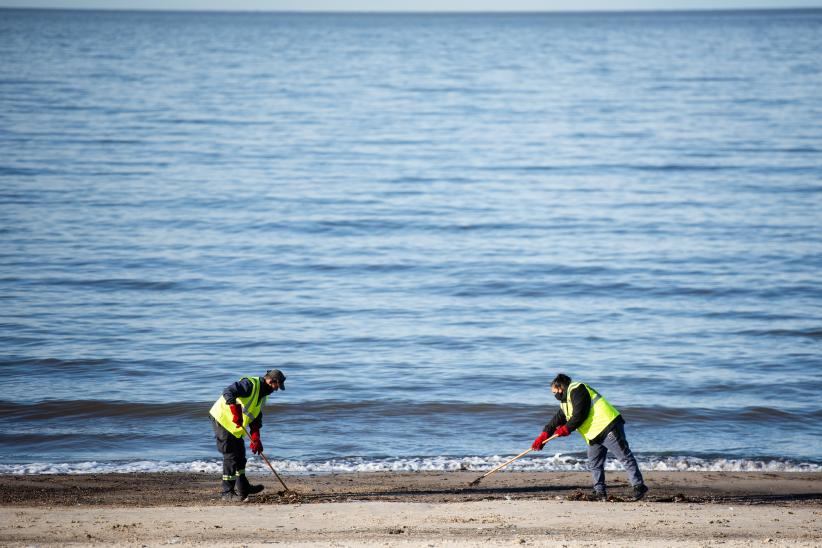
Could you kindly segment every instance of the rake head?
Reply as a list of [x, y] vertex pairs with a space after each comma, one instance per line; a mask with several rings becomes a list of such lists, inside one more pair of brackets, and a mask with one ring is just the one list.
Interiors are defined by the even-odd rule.
[[303, 497], [298, 493], [289, 489], [289, 490], [278, 491], [277, 494], [283, 501], [291, 503], [299, 503], [303, 501]]

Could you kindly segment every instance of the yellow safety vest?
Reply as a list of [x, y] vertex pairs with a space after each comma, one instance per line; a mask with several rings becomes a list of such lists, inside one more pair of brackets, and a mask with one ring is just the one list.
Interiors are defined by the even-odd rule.
[[560, 406], [568, 422], [573, 415], [573, 406], [571, 394], [574, 390], [581, 386], [588, 391], [591, 399], [591, 403], [590, 410], [587, 417], [577, 430], [590, 446], [591, 440], [595, 438], [600, 434], [620, 415], [619, 411], [615, 408], [603, 397], [595, 390], [584, 383], [574, 382], [569, 385], [567, 392], [566, 401], [561, 403]]
[[261, 381], [260, 377], [255, 377], [245, 376], [240, 379], [249, 379], [253, 386], [252, 393], [246, 397], [237, 397], [236, 400], [242, 407], [243, 421], [243, 428], [237, 427], [233, 420], [233, 415], [229, 406], [225, 401], [225, 397], [221, 395], [212, 406], [210, 410], [210, 415], [222, 426], [229, 432], [239, 439], [245, 435], [245, 428], [259, 416], [261, 409], [267, 397], [260, 397], [261, 389]]

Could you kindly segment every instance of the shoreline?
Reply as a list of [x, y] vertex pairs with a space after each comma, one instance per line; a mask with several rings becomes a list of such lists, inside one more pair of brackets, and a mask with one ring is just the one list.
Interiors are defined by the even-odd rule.
[[611, 502], [589, 502], [578, 496], [591, 490], [588, 473], [508, 472], [487, 477], [474, 489], [467, 485], [479, 476], [478, 472], [394, 473], [374, 472], [283, 477], [286, 483], [300, 495], [294, 498], [277, 495], [279, 484], [273, 476], [250, 476], [252, 483], [261, 481], [267, 489], [244, 504], [220, 502], [218, 476], [196, 473], [0, 476], [0, 545], [7, 546], [75, 546], [183, 544], [189, 546], [259, 546], [282, 543], [291, 546], [341, 545], [350, 546], [648, 546], [822, 546], [822, 473], [718, 472], [648, 472], [645, 479], [651, 490], [641, 502], [621, 502], [631, 492], [622, 472], [608, 474]]
[[[587, 472], [499, 472], [484, 479], [475, 487], [470, 483], [482, 475], [481, 471], [455, 471], [450, 472], [357, 472], [334, 474], [281, 475], [291, 490], [299, 494], [299, 498], [278, 496], [283, 488], [271, 474], [253, 473], [248, 476], [251, 483], [262, 483], [266, 490], [250, 499], [250, 504], [308, 504], [328, 502], [363, 501], [447, 503], [486, 500], [585, 500], [591, 489], [590, 476]], [[170, 473], [148, 473], [0, 475], [0, 506], [137, 506], [146, 507], [181, 504], [196, 505], [222, 504], [219, 498], [219, 477], [210, 473]], [[645, 502], [733, 503], [742, 504], [792, 503], [806, 502], [822, 504], [822, 472], [662, 472], [646, 471], [643, 476], [651, 490], [646, 497]], [[628, 502], [632, 491], [622, 471], [606, 474], [611, 502]]]

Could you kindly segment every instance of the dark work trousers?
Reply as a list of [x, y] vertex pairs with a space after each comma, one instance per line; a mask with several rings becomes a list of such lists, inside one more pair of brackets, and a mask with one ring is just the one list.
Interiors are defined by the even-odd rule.
[[247, 462], [245, 444], [243, 438], [238, 438], [229, 432], [211, 416], [212, 425], [215, 435], [217, 448], [223, 455], [223, 492], [232, 491], [236, 479], [245, 474], [245, 467]]
[[643, 478], [635, 458], [626, 439], [623, 425], [619, 424], [608, 433], [601, 443], [595, 443], [588, 446], [588, 465], [592, 475], [594, 490], [602, 493], [606, 492], [604, 467], [606, 460], [607, 453], [609, 449], [625, 468], [630, 484], [635, 487], [643, 484]]

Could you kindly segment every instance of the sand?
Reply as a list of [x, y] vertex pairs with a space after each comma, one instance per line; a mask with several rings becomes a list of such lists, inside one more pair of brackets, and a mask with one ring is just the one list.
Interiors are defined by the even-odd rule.
[[273, 477], [251, 477], [266, 485], [266, 490], [247, 504], [225, 504], [217, 498], [218, 478], [204, 474], [123, 474], [52, 476], [0, 476], [0, 542], [3, 546], [92, 545], [154, 546], [171, 544], [210, 546], [314, 545], [369, 546], [822, 546], [822, 473], [646, 473], [646, 480], [652, 490], [642, 502], [627, 502], [630, 491], [621, 473], [610, 474], [611, 502], [584, 501], [590, 487], [587, 473], [500, 473], [483, 480], [477, 488], [467, 485], [480, 474], [473, 472], [444, 473], [368, 473], [283, 477], [299, 497], [282, 497], [276, 492], [282, 489]]

